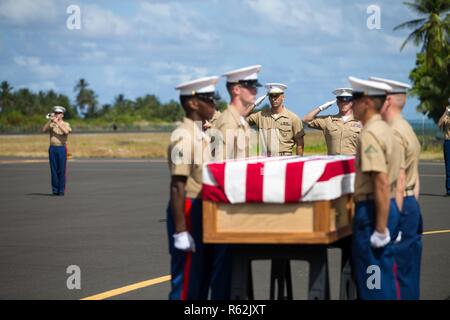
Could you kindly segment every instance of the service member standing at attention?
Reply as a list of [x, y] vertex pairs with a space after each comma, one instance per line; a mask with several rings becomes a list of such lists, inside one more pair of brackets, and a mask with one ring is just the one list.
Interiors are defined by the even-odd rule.
[[296, 154], [302, 156], [304, 145], [304, 132], [302, 123], [298, 116], [286, 108], [284, 104], [286, 85], [277, 83], [269, 83], [265, 85], [268, 92], [269, 100], [271, 105], [271, 109], [262, 110], [249, 115], [246, 119], [250, 125], [255, 124], [258, 128], [267, 151], [267, 156], [291, 156], [293, 151], [293, 147], [296, 146]]
[[422, 217], [420, 207], [417, 200], [419, 196], [419, 173], [418, 169], [420, 152], [421, 148], [420, 143], [410, 124], [402, 117], [401, 113], [406, 102], [406, 90], [412, 88], [408, 84], [386, 79], [374, 77], [369, 77], [370, 80], [388, 84], [392, 87], [388, 94], [381, 112], [382, 117], [391, 127], [394, 131], [395, 136], [400, 147], [397, 151], [401, 157], [401, 166], [398, 179], [397, 188], [397, 203], [400, 210], [399, 242], [394, 245], [395, 258], [397, 267], [397, 276], [400, 288], [400, 295], [402, 300], [418, 300], [420, 296], [420, 270], [422, 251]]
[[186, 300], [207, 299], [209, 286], [209, 259], [202, 240], [202, 202], [201, 197], [202, 175], [202, 164], [209, 160], [204, 158], [207, 154], [205, 150], [210, 145], [202, 129], [203, 123], [212, 117], [215, 109], [215, 85], [220, 77], [206, 77], [178, 85], [176, 89], [180, 90], [180, 102], [186, 114], [183, 122], [172, 134], [168, 155], [171, 178], [170, 189], [170, 199], [167, 211], [167, 227], [169, 242], [169, 249], [171, 257], [171, 291], [168, 299], [175, 300]]
[[50, 136], [49, 158], [51, 173], [51, 182], [53, 195], [64, 196], [65, 192], [66, 180], [67, 152], [67, 142], [68, 136], [72, 131], [69, 123], [64, 121], [63, 120], [66, 109], [60, 106], [54, 106], [52, 112], [48, 115], [49, 121], [44, 126], [42, 130], [44, 132], [49, 132]]
[[400, 158], [397, 151], [399, 147], [395, 139], [393, 130], [381, 119], [380, 112], [386, 97], [386, 93], [392, 89], [388, 84], [364, 80], [353, 77], [348, 77], [353, 89], [353, 108], [355, 118], [363, 123], [363, 128], [359, 137], [357, 147], [355, 169], [356, 173], [354, 197], [356, 206], [353, 224], [352, 259], [359, 297], [364, 300], [381, 299], [397, 299], [397, 283], [394, 270], [393, 240], [397, 238], [399, 218], [398, 208], [395, 199], [395, 194], [398, 174], [400, 167]]
[[352, 92], [352, 88], [339, 88], [333, 91], [336, 96], [337, 105], [339, 109], [338, 115], [316, 116], [321, 112], [331, 107], [335, 100], [327, 102], [311, 111], [305, 116], [303, 120], [310, 128], [322, 130], [326, 141], [328, 153], [330, 155], [354, 155], [356, 152], [356, 146], [358, 137], [361, 131], [361, 123], [354, 118], [353, 113]]
[[[438, 123], [439, 129], [440, 127], [442, 131], [443, 129], [444, 137], [444, 154], [446, 173], [446, 196], [450, 196], [450, 105], [445, 108], [445, 109], [443, 114], [440, 119]], [[448, 101], [450, 104], [450, 99], [449, 97]]]
[[227, 79], [226, 87], [231, 100], [226, 110], [220, 116], [213, 127], [221, 132], [224, 145], [222, 156], [226, 159], [233, 159], [247, 157], [249, 156], [250, 128], [245, 118], [252, 110], [256, 100], [257, 88], [262, 86], [258, 81], [258, 74], [261, 68], [260, 64], [248, 67], [231, 71], [224, 74]]

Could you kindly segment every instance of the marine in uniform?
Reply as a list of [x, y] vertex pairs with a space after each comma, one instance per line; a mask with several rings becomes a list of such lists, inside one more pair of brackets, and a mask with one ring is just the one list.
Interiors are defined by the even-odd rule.
[[394, 268], [393, 242], [396, 238], [398, 233], [399, 213], [395, 198], [396, 185], [400, 166], [400, 158], [397, 152], [398, 148], [393, 131], [387, 123], [382, 120], [380, 114], [387, 92], [392, 89], [388, 84], [348, 77], [353, 89], [353, 108], [355, 118], [363, 123], [363, 128], [358, 139], [356, 157], [355, 170], [356, 174], [354, 198], [356, 205], [353, 223], [352, 256], [353, 267], [359, 297], [364, 300], [381, 299], [397, 299], [398, 295], [396, 278]]
[[248, 157], [250, 152], [249, 148], [250, 142], [250, 128], [245, 118], [252, 110], [256, 99], [257, 89], [262, 86], [258, 81], [258, 74], [261, 68], [260, 64], [231, 71], [224, 74], [227, 79], [226, 87], [231, 99], [227, 109], [220, 115], [213, 127], [220, 132], [223, 145], [222, 153], [216, 152], [216, 156], [226, 159], [232, 159]]
[[176, 89], [180, 90], [180, 100], [186, 114], [182, 123], [172, 134], [168, 154], [170, 172], [171, 176], [170, 193], [170, 199], [167, 211], [167, 228], [169, 240], [169, 249], [171, 257], [171, 290], [168, 298], [174, 300], [188, 300], [207, 299], [209, 289], [211, 285], [211, 298], [216, 299], [226, 298], [225, 294], [220, 286], [214, 286], [214, 281], [221, 280], [221, 262], [214, 261], [213, 247], [209, 247], [203, 244], [202, 235], [202, 202], [201, 197], [202, 175], [202, 165], [209, 160], [209, 140], [202, 127], [205, 121], [213, 116], [215, 108], [215, 85], [220, 77], [206, 77], [178, 85]]
[[397, 274], [400, 290], [400, 296], [402, 300], [418, 300], [420, 297], [420, 271], [422, 251], [422, 237], [423, 227], [421, 211], [418, 201], [419, 193], [419, 159], [421, 148], [420, 143], [410, 124], [402, 117], [401, 113], [406, 102], [406, 90], [411, 88], [410, 85], [396, 81], [375, 77], [369, 77], [370, 80], [388, 84], [393, 89], [388, 92], [387, 98], [381, 111], [382, 118], [392, 127], [395, 137], [400, 147], [397, 151], [401, 157], [401, 165], [398, 178], [396, 199], [400, 212], [399, 236], [394, 246]]
[[296, 114], [287, 109], [284, 104], [286, 85], [277, 83], [269, 83], [265, 85], [268, 93], [271, 108], [259, 111], [249, 115], [246, 119], [250, 125], [256, 125], [260, 133], [260, 137], [267, 156], [292, 156], [294, 146], [296, 146], [296, 154], [302, 156], [303, 154], [305, 132], [301, 121]]
[[[327, 146], [328, 154], [331, 155], [354, 155], [356, 152], [356, 148], [357, 140], [362, 128], [361, 123], [354, 118], [352, 106], [352, 88], [339, 88], [333, 91], [333, 94], [336, 95], [336, 99], [325, 103], [311, 111], [304, 117], [303, 121], [311, 128], [323, 131]], [[336, 100], [339, 111], [337, 115], [316, 116], [321, 112], [331, 107]]]
[[[443, 114], [440, 119], [438, 123], [439, 128], [443, 129], [444, 137], [444, 154], [446, 173], [446, 196], [450, 196], [450, 105], [445, 108], [445, 109]], [[448, 101], [450, 104], [450, 97]]]
[[54, 106], [51, 113], [46, 117], [50, 120], [43, 126], [43, 132], [49, 132], [50, 137], [49, 158], [51, 173], [51, 182], [53, 195], [60, 196], [64, 196], [65, 192], [66, 182], [67, 154], [67, 142], [68, 136], [72, 131], [69, 123], [64, 121], [63, 120], [66, 109], [60, 106]]

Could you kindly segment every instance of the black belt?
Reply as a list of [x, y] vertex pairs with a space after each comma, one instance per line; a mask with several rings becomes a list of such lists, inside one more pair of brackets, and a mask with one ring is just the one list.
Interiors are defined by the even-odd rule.
[[271, 153], [269, 151], [268, 155], [269, 157], [272, 156], [272, 157], [275, 156], [292, 156], [292, 152], [287, 152]]
[[361, 195], [357, 197], [355, 197], [354, 201], [356, 202], [360, 202], [365, 201], [374, 200], [375, 198], [374, 194], [372, 193], [370, 194]]
[[[358, 202], [373, 200], [375, 200], [375, 194], [373, 193], [369, 193], [371, 194], [358, 195], [360, 196], [354, 197], [354, 201], [355, 203]], [[395, 191], [393, 190], [391, 190], [390, 194], [391, 198], [395, 198]]]
[[413, 185], [409, 187], [406, 187], [403, 195], [405, 196], [403, 197], [409, 196], [413, 196], [415, 195], [414, 188], [415, 190], [415, 185]]

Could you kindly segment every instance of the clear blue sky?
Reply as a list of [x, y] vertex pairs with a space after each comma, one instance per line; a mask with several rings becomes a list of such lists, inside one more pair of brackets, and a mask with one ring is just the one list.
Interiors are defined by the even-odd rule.
[[[219, 75], [229, 70], [255, 64], [263, 65], [260, 76], [262, 82], [281, 82], [288, 85], [286, 105], [301, 116], [311, 108], [333, 98], [331, 92], [335, 87], [348, 86], [347, 76], [351, 75], [363, 78], [378, 76], [408, 82], [408, 74], [415, 64], [415, 54], [419, 49], [409, 44], [401, 53], [399, 48], [409, 31], [393, 32], [393, 26], [416, 17], [400, 1], [286, 0], [226, 0], [104, 1], [42, 0], [0, 0], [0, 80], [8, 80], [15, 88], [28, 87], [34, 90], [55, 89], [74, 98], [73, 87], [79, 78], [85, 78], [97, 93], [101, 104], [112, 102], [117, 94], [122, 93], [129, 99], [150, 93], [158, 96], [164, 102], [178, 97], [174, 88], [178, 83], [202, 76]], [[81, 10], [81, 30], [70, 30], [66, 28], [67, 6], [77, 4]], [[377, 5], [381, 10], [381, 29], [370, 30], [366, 24], [370, 15], [366, 12], [368, 5]], [[421, 118], [415, 111], [417, 100], [409, 99], [405, 112], [408, 119]], [[223, 80], [218, 87], [222, 96], [227, 97]]]

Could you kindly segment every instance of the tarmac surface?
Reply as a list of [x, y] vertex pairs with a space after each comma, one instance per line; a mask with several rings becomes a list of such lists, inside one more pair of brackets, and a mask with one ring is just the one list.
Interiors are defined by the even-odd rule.
[[[167, 299], [169, 288], [169, 259], [165, 219], [168, 196], [169, 175], [166, 161], [134, 160], [76, 160], [69, 162], [66, 194], [63, 198], [51, 196], [49, 163], [45, 160], [22, 161], [17, 159], [0, 159], [0, 299], [79, 299], [118, 289], [97, 298], [120, 299]], [[423, 162], [420, 167], [421, 181], [421, 193], [420, 202], [423, 215], [425, 232], [443, 230], [447, 232], [424, 234], [423, 239], [423, 252], [421, 282], [421, 299], [450, 299], [450, 198], [443, 197], [445, 173], [443, 162]], [[253, 262], [253, 268], [256, 299], [268, 299], [270, 261]], [[306, 299], [308, 267], [307, 262], [292, 262], [294, 299]], [[338, 299], [340, 251], [336, 249], [329, 249], [329, 268], [332, 299]], [[71, 274], [66, 269], [73, 265], [79, 266], [81, 273], [80, 289], [68, 289], [67, 282]], [[132, 288], [122, 288], [133, 284], [138, 284]]]

